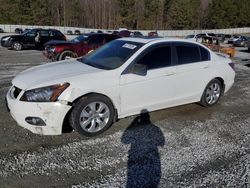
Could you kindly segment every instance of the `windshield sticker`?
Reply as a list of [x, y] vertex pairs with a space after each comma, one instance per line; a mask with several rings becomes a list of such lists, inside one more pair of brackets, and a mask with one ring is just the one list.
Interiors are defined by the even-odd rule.
[[126, 43], [126, 45], [125, 43], [122, 47], [130, 49], [132, 49], [132, 50], [136, 48], [138, 46], [135, 45]]

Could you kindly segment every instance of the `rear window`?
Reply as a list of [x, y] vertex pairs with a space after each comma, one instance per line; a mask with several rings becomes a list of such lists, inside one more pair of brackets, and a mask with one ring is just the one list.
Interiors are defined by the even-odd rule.
[[49, 32], [51, 37], [52, 36], [63, 36], [63, 34], [59, 31], [55, 30], [51, 30]]
[[195, 62], [199, 62], [201, 60], [200, 56], [199, 47], [195, 45], [189, 45], [183, 44], [185, 45], [177, 45], [176, 48], [178, 59], [178, 63], [181, 64], [186, 64]]
[[178, 64], [185, 64], [198, 62], [205, 61], [209, 61], [210, 59], [210, 53], [208, 50], [201, 46], [193, 44], [183, 43], [177, 43], [176, 46], [176, 50], [178, 58]]
[[210, 59], [210, 54], [208, 50], [200, 46], [199, 49], [200, 47], [201, 61], [209, 61]]

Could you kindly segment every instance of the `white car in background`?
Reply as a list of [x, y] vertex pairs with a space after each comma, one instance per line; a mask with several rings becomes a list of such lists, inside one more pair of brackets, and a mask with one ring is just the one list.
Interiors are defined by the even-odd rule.
[[213, 33], [202, 33], [198, 34], [194, 34], [188, 35], [184, 38], [191, 41], [195, 41], [201, 43], [202, 42], [202, 38], [205, 37], [213, 37], [217, 36]]
[[101, 133], [110, 127], [115, 120], [129, 116], [138, 114], [144, 109], [148, 111], [152, 111], [185, 104], [198, 102], [207, 107], [215, 105], [223, 94], [229, 90], [233, 84], [235, 76], [234, 65], [230, 59], [216, 54], [201, 44], [183, 39], [168, 39], [158, 38], [150, 39], [128, 38], [123, 38], [111, 42], [82, 58], [69, 60], [47, 64], [31, 68], [21, 73], [12, 80], [13, 85], [7, 93], [6, 100], [11, 114], [18, 124], [34, 133], [46, 135], [57, 135], [62, 133], [64, 122], [69, 121], [72, 127], [82, 135], [93, 136]]
[[241, 38], [241, 36], [237, 35], [232, 36], [228, 41], [228, 44], [232, 44]]

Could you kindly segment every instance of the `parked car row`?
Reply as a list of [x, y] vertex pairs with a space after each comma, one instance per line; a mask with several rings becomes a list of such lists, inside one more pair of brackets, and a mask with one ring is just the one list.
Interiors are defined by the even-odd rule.
[[185, 38], [189, 40], [201, 42], [202, 38], [207, 37], [213, 37], [217, 39], [221, 42], [231, 44], [235, 46], [242, 47], [247, 47], [247, 41], [249, 41], [250, 40], [249, 37], [245, 36], [237, 35], [219, 34], [209, 33], [203, 33], [199, 34], [187, 35]]

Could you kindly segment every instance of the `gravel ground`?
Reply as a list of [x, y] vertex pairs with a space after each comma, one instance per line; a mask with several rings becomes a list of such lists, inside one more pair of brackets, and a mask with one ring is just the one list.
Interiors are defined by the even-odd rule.
[[60, 136], [43, 136], [35, 135], [17, 125], [5, 109], [4, 97], [11, 84], [11, 79], [21, 71], [35, 65], [47, 63], [40, 51], [27, 50], [20, 52], [11, 51], [0, 47], [0, 123], [1, 127], [0, 136], [0, 187], [72, 187], [76, 188], [85, 187], [195, 187], [250, 187], [250, 75], [250, 67], [244, 65], [250, 64], [250, 54], [243, 48], [238, 48], [238, 53], [233, 60], [236, 64], [236, 81], [233, 87], [221, 100], [216, 106], [209, 108], [204, 108], [196, 104], [191, 104], [150, 113], [147, 117], [131, 117], [123, 119], [113, 125], [108, 131], [101, 135], [93, 138], [82, 137], [75, 132], [64, 134]]

